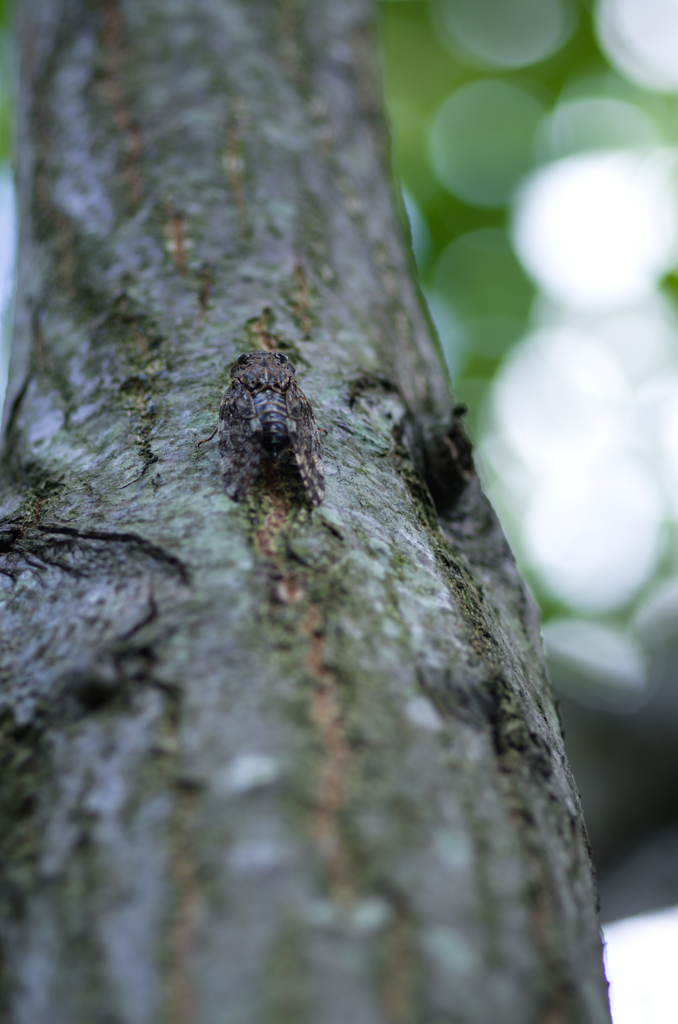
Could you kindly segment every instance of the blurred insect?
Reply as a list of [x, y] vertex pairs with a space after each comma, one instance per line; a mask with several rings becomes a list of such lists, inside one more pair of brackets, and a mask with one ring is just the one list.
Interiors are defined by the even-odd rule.
[[284, 354], [279, 352], [255, 352], [240, 355], [231, 369], [233, 380], [222, 401], [219, 413], [218, 440], [222, 478], [227, 495], [235, 501], [241, 501], [252, 487], [260, 472], [262, 454], [275, 465], [286, 450], [292, 448], [309, 504], [318, 507], [324, 499], [324, 474], [318, 430], [310, 403], [295, 381], [295, 368]]

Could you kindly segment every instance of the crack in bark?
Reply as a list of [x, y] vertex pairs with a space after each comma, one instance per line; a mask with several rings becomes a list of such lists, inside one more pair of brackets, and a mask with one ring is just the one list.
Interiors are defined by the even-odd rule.
[[417, 1009], [417, 990], [420, 983], [421, 970], [415, 944], [416, 936], [412, 921], [401, 911], [397, 918], [388, 928], [384, 938], [384, 963], [381, 984], [382, 1005], [387, 1020], [393, 1024], [415, 1024], [415, 1013]]
[[[539, 832], [544, 817], [534, 809], [535, 800], [553, 774], [555, 754], [549, 744], [529, 723], [532, 716], [519, 691], [507, 681], [505, 673], [519, 671], [513, 652], [507, 648], [493, 610], [488, 604], [482, 591], [452, 553], [446, 549], [448, 543], [439, 535], [435, 548], [438, 561], [469, 627], [469, 638], [478, 657], [490, 670], [485, 683], [464, 693], [449, 673], [439, 680], [431, 676], [430, 669], [420, 668], [418, 673], [422, 687], [442, 712], [463, 718], [471, 711], [470, 721], [477, 727], [490, 727], [504, 797], [515, 834], [522, 846], [529, 879], [527, 901], [534, 947], [542, 958], [546, 977], [541, 1012], [544, 1020], [574, 1020], [580, 1005], [573, 979], [564, 976], [559, 920], [562, 912], [554, 897], [554, 884], [548, 850]], [[535, 710], [543, 719], [544, 713], [535, 694]], [[581, 837], [587, 847], [587, 837], [582, 823]], [[511, 557], [504, 544], [503, 555]], [[547, 789], [552, 801], [558, 798]]]
[[302, 338], [307, 339], [310, 334], [312, 323], [310, 312], [312, 306], [311, 289], [305, 273], [303, 263], [297, 262], [294, 272], [295, 287], [291, 295], [291, 304], [293, 313], [302, 333]]
[[[308, 643], [306, 665], [315, 685], [310, 697], [309, 715], [321, 745], [315, 808], [311, 816], [310, 829], [320, 855], [327, 867], [331, 896], [338, 904], [345, 905], [355, 899], [354, 867], [340, 819], [341, 812], [345, 805], [352, 771], [352, 756], [344, 734], [345, 716], [341, 708], [339, 680], [327, 667], [323, 660], [325, 623], [320, 608], [310, 601], [297, 628], [298, 632]], [[267, 488], [272, 507], [262, 526], [255, 534], [255, 543], [259, 552], [269, 560], [269, 571], [274, 583], [273, 597], [282, 604], [294, 604], [304, 601], [306, 594], [295, 573], [288, 570], [279, 550], [279, 539], [289, 517], [291, 501], [278, 478]]]
[[[139, 430], [135, 438], [143, 465], [139, 479], [145, 475], [151, 465], [155, 464], [158, 460], [151, 447], [150, 438], [155, 418], [155, 408], [147, 375], [143, 372], [126, 378], [120, 386], [120, 392], [128, 395], [137, 412], [141, 422]], [[132, 481], [125, 486], [131, 486]]]
[[187, 270], [187, 252], [192, 243], [187, 237], [184, 217], [173, 209], [171, 202], [167, 203], [166, 247], [175, 264], [176, 269], [181, 275], [185, 275]]
[[111, 531], [80, 529], [57, 524], [38, 524], [37, 529], [44, 533], [69, 536], [78, 539], [87, 539], [111, 543], [129, 544], [135, 549], [145, 554], [169, 568], [176, 573], [183, 584], [189, 585], [191, 581], [190, 572], [181, 560], [163, 548], [132, 532]]
[[[465, 433], [462, 418], [466, 411], [465, 405], [456, 405], [447, 424], [420, 417], [414, 418], [408, 411], [392, 430], [392, 452], [399, 469], [428, 526], [437, 532], [440, 525], [440, 517], [452, 512], [475, 475], [471, 443]], [[348, 405], [352, 410], [360, 397], [370, 392], [397, 395], [406, 409], [406, 404], [398, 385], [388, 377], [364, 372], [351, 380], [348, 386]]]
[[139, 170], [140, 159], [143, 149], [143, 138], [140, 130], [133, 120], [128, 108], [123, 81], [124, 74], [125, 54], [123, 43], [123, 20], [119, 5], [115, 0], [106, 0], [104, 7], [104, 25], [101, 40], [105, 70], [101, 83], [101, 90], [113, 110], [114, 123], [124, 138], [125, 154], [122, 175], [127, 189], [128, 207], [130, 213], [134, 213], [138, 207], [141, 195], [141, 182]]
[[245, 332], [248, 346], [253, 349], [260, 348], [270, 352], [289, 348], [279, 334], [273, 330], [275, 316], [270, 306], [265, 306], [259, 317], [248, 321], [245, 326]]
[[31, 374], [27, 373], [20, 389], [13, 400], [9, 414], [5, 419], [4, 442], [0, 456], [4, 461], [10, 462], [14, 446], [10, 443], [13, 435], [21, 406], [31, 380]]
[[16, 524], [12, 524], [7, 527], [0, 526], [0, 554], [5, 554], [10, 552], [14, 547], [16, 543], [23, 535], [25, 531]]
[[278, 11], [278, 50], [285, 73], [294, 82], [299, 82], [302, 77], [302, 48], [300, 42], [300, 28], [301, 24], [299, 0], [279, 0]]
[[51, 776], [49, 763], [48, 746], [45, 742], [44, 722], [18, 729], [11, 713], [4, 710], [0, 715], [0, 899], [2, 907], [0, 922], [0, 1019], [7, 1024], [13, 1024], [12, 1003], [12, 989], [15, 983], [6, 946], [7, 940], [12, 934], [14, 925], [24, 916], [27, 897], [34, 885], [40, 852], [41, 836], [39, 813], [40, 797], [49, 786]]
[[364, 372], [349, 381], [347, 387], [347, 402], [350, 409], [353, 409], [356, 402], [361, 395], [371, 390], [386, 393], [393, 393], [400, 396], [400, 391], [395, 381], [384, 375], [380, 375], [373, 373]]
[[445, 425], [419, 419], [415, 425], [417, 437], [417, 448], [420, 454], [421, 472], [431, 494], [438, 516], [442, 516], [454, 509], [463, 493], [475, 475], [472, 445], [464, 430], [463, 417], [467, 410], [465, 405], [455, 405], [450, 421]]
[[241, 236], [246, 239], [249, 233], [247, 210], [244, 192], [245, 159], [238, 113], [239, 104], [236, 99], [235, 104], [236, 112], [227, 120], [225, 147], [223, 158], [223, 168], [235, 203], [238, 226]]
[[38, 369], [43, 374], [46, 369], [46, 364], [43, 333], [40, 321], [40, 309], [35, 309], [33, 317], [33, 352]]
[[[109, 646], [89, 652], [68, 669], [58, 682], [60, 688], [55, 703], [66, 717], [78, 717], [84, 712], [96, 712], [117, 698], [128, 696], [127, 689], [131, 683], [153, 685], [162, 690], [167, 689], [153, 679], [152, 668], [155, 658], [154, 650], [148, 645], [137, 646], [127, 643], [115, 643]], [[74, 699], [76, 707], [71, 704]]]
[[344, 835], [340, 819], [341, 810], [345, 806], [352, 772], [352, 756], [345, 737], [345, 724], [340, 702], [340, 687], [337, 679], [324, 663], [323, 654], [325, 643], [322, 613], [316, 605], [311, 605], [299, 631], [310, 638], [307, 666], [316, 684], [310, 703], [310, 717], [319, 737], [323, 751], [318, 770], [317, 805], [311, 818], [311, 830], [319, 851], [327, 866], [331, 895], [338, 904], [345, 905], [355, 898], [354, 868]]
[[173, 851], [170, 868], [170, 873], [176, 887], [176, 906], [174, 915], [169, 927], [168, 944], [169, 965], [165, 980], [167, 1024], [192, 1024], [196, 1019], [196, 993], [190, 973], [189, 963], [195, 940], [196, 929], [203, 902], [202, 886], [199, 880], [190, 840], [192, 824], [197, 804], [197, 793], [182, 787], [176, 797]]
[[200, 276], [200, 290], [199, 294], [200, 320], [204, 319], [210, 307], [210, 297], [213, 283], [210, 268], [204, 268]]

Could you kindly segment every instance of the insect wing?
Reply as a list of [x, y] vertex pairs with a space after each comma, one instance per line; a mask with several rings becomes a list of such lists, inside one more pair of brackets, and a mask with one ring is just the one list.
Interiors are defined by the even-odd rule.
[[251, 488], [259, 472], [262, 447], [262, 427], [257, 415], [252, 397], [247, 389], [239, 380], [235, 380], [226, 393], [221, 404], [219, 415], [219, 437], [218, 442], [222, 477], [227, 495], [235, 501], [241, 501]]
[[311, 405], [294, 380], [291, 380], [286, 393], [287, 417], [287, 424], [291, 445], [308, 499], [313, 506], [318, 507], [324, 499], [325, 490], [323, 467], [319, 436]]

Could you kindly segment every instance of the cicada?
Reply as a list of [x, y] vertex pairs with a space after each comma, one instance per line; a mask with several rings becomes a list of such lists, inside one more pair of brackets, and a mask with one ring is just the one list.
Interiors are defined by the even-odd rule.
[[222, 477], [227, 495], [235, 501], [241, 501], [251, 489], [260, 472], [262, 456], [275, 465], [284, 452], [292, 449], [308, 501], [317, 508], [324, 499], [324, 474], [318, 430], [310, 403], [295, 380], [296, 369], [284, 353], [259, 351], [240, 355], [231, 369], [233, 380], [222, 401], [219, 412], [218, 441]]

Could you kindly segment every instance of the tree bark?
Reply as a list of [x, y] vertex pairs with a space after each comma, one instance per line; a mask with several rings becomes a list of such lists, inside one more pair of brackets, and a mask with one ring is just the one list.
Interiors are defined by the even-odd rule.
[[[18, 10], [21, 68], [17, 137], [21, 229], [11, 377], [6, 409], [0, 532], [2, 621], [0, 841], [3, 1019], [18, 1024], [189, 1024], [391, 1024], [598, 1022], [609, 1021], [591, 864], [579, 805], [541, 655], [537, 617], [475, 476], [418, 295], [391, 185], [369, 0], [22, 0]], [[264, 474], [246, 502], [235, 504], [222, 491], [216, 447], [197, 443], [211, 432], [233, 358], [257, 347], [286, 351], [322, 427], [328, 496], [318, 511], [308, 508], [292, 466]]]

